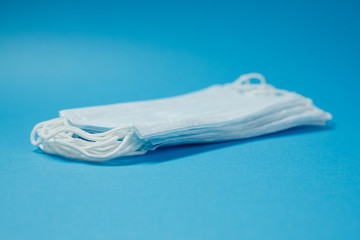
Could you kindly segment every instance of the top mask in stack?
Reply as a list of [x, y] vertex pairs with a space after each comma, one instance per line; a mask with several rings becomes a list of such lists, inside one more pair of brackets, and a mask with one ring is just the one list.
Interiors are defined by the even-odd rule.
[[[37, 124], [34, 128], [31, 135], [31, 142], [39, 147], [46, 153], [59, 155], [70, 158], [89, 161], [106, 161], [114, 158], [144, 154], [148, 151], [164, 146], [194, 143], [215, 142], [253, 137], [303, 125], [325, 125], [327, 121], [331, 119], [331, 114], [327, 113], [313, 105], [312, 100], [296, 93], [278, 89], [266, 83], [262, 75], [255, 73], [241, 75], [234, 83], [222, 85], [214, 85], [198, 91], [174, 97], [145, 101], [132, 102], [82, 108], [63, 110], [59, 112], [59, 118], [54, 119]], [[260, 83], [252, 83], [255, 78]]]

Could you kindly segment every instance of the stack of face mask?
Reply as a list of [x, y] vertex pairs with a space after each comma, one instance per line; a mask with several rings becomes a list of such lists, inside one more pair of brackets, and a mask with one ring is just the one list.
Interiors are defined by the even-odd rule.
[[[331, 115], [314, 106], [311, 99], [306, 98], [296, 93], [278, 89], [266, 83], [262, 75], [255, 73], [240, 76], [234, 83], [222, 85], [214, 85], [202, 90], [179, 96], [154, 100], [124, 103], [110, 105], [64, 110], [60, 111], [60, 117], [37, 124], [31, 134], [31, 143], [40, 147], [46, 153], [59, 155], [70, 158], [91, 161], [104, 161], [120, 157], [144, 154], [161, 146], [221, 141], [253, 137], [274, 132], [301, 125], [325, 125], [326, 121], [331, 119]], [[260, 83], [251, 83], [251, 79], [258, 79]]]

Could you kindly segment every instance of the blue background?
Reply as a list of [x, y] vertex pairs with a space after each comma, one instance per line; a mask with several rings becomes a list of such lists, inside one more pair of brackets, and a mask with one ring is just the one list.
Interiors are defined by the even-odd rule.
[[[0, 1], [0, 239], [360, 239], [360, 186], [359, 121], [360, 1], [233, 1], [216, 1], [143, 1]], [[196, 90], [213, 84], [234, 81], [240, 74], [256, 71], [264, 74], [268, 82], [278, 87], [298, 92], [313, 99], [316, 105], [334, 114], [332, 126], [324, 128], [302, 127], [263, 137], [227, 143], [193, 145], [162, 149], [124, 163], [118, 160], [102, 165], [73, 162], [44, 154], [29, 143], [29, 135], [35, 123], [57, 117], [57, 111], [62, 109], [172, 96]]]

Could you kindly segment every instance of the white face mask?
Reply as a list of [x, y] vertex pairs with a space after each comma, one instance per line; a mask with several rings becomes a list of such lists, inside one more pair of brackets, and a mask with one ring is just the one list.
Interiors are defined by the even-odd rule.
[[[160, 146], [205, 142], [221, 141], [251, 137], [278, 131], [301, 125], [325, 125], [326, 121], [331, 119], [331, 115], [315, 107], [311, 100], [293, 92], [277, 89], [266, 83], [262, 75], [255, 73], [240, 76], [235, 82], [224, 85], [215, 85], [199, 91], [175, 97], [146, 101], [124, 103], [66, 110], [60, 111], [60, 118], [41, 123], [36, 126], [31, 135], [31, 140], [34, 145], [38, 145], [44, 152], [61, 155], [66, 157], [91, 161], [104, 161], [118, 157], [144, 154], [149, 150], [153, 150]], [[258, 79], [261, 83], [255, 84], [250, 82], [251, 79]], [[36, 141], [34, 135], [38, 135]]]

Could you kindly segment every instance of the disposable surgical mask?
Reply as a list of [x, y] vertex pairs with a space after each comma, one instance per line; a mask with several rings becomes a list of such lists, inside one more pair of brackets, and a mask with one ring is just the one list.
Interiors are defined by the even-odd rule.
[[[326, 121], [331, 119], [331, 115], [314, 106], [311, 99], [306, 98], [296, 93], [278, 89], [266, 83], [262, 75], [255, 73], [241, 75], [235, 82], [223, 85], [214, 85], [204, 89], [175, 97], [144, 101], [123, 103], [65, 110], [59, 112], [59, 118], [40, 123], [34, 127], [31, 136], [31, 142], [40, 147], [45, 153], [60, 155], [65, 157], [90, 161], [104, 161], [119, 157], [145, 154], [148, 150], [155, 150], [157, 147], [182, 144], [221, 141], [252, 137], [270, 133], [302, 125], [325, 125]], [[252, 83], [251, 79], [257, 79], [260, 83]]]

